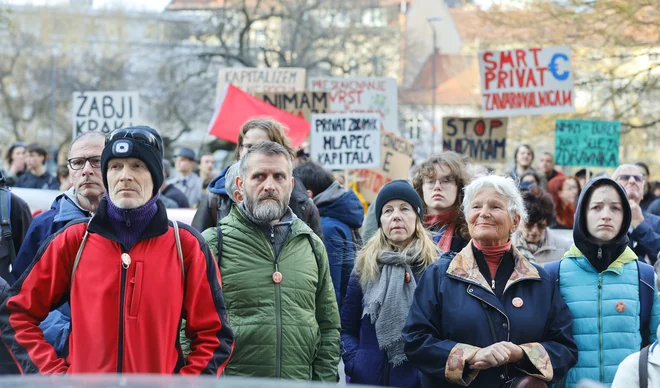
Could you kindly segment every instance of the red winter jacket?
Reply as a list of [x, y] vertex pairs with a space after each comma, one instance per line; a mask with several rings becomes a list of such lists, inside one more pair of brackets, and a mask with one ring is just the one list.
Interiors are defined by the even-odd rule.
[[[179, 227], [186, 277], [184, 283], [172, 224], [168, 221], [164, 205], [158, 200], [158, 212], [139, 240], [128, 252], [132, 260], [127, 269], [123, 269], [121, 258], [123, 251], [107, 216], [107, 203], [104, 199], [89, 225], [84, 220], [74, 221], [47, 240], [24, 275], [10, 291], [10, 297], [0, 306], [0, 328], [3, 340], [24, 373], [142, 373], [221, 374], [233, 351], [233, 333], [227, 323], [219, 270], [206, 244], [200, 235], [186, 224]], [[38, 325], [52, 309], [70, 300], [72, 327], [69, 343], [69, 356], [65, 359], [58, 358], [52, 346], [46, 342]], [[182, 316], [187, 319], [186, 334], [192, 340], [191, 351], [185, 363], [180, 348], [178, 331]], [[90, 232], [72, 282], [71, 277], [73, 264], [87, 226]]]

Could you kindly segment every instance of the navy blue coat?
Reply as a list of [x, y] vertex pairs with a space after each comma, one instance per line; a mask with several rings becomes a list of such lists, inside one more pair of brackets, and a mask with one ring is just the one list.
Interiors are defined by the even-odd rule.
[[355, 237], [360, 235], [352, 232], [361, 227], [364, 216], [364, 208], [354, 192], [342, 190], [343, 194], [336, 198], [330, 198], [326, 201], [317, 201], [321, 196], [314, 197], [321, 219], [321, 225], [330, 267], [330, 272], [336, 295], [339, 311], [342, 311], [344, 295], [346, 295], [348, 283], [353, 269], [356, 252], [359, 248]]
[[629, 247], [637, 254], [639, 259], [643, 261], [645, 256], [647, 256], [653, 265], [660, 256], [660, 217], [650, 213], [644, 212], [644, 221], [635, 228], [628, 234], [629, 240]]
[[[403, 334], [406, 354], [410, 363], [422, 371], [422, 387], [451, 387], [457, 384], [468, 385], [473, 388], [500, 387], [508, 380], [520, 376], [531, 375], [546, 381], [556, 381], [562, 378], [577, 361], [577, 347], [572, 336], [572, 316], [558, 289], [557, 285], [541, 267], [533, 265], [514, 248], [508, 258], [512, 263], [513, 269], [500, 298], [496, 296], [480, 271], [470, 242], [458, 255], [445, 254], [438, 261], [427, 268], [419, 282]], [[526, 355], [519, 364], [488, 369], [477, 372], [466, 368], [466, 363], [480, 349], [502, 341], [508, 341], [520, 346]], [[486, 313], [490, 317], [495, 335], [494, 339]]]
[[421, 385], [421, 373], [407, 362], [394, 368], [389, 361], [386, 352], [380, 349], [377, 339], [374, 324], [372, 324], [369, 316], [362, 317], [363, 309], [363, 293], [357, 276], [353, 275], [350, 279], [341, 316], [341, 337], [343, 344], [342, 356], [345, 366], [345, 373], [350, 379], [350, 383], [370, 385], [413, 388]]

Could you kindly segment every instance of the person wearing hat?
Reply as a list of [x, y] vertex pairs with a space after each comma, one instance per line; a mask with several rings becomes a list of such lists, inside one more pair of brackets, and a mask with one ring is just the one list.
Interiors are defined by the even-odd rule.
[[[2, 339], [24, 374], [77, 373], [221, 374], [232, 353], [234, 334], [228, 325], [218, 269], [212, 255], [198, 232], [186, 225], [178, 225], [168, 220], [164, 205], [159, 199], [159, 190], [163, 181], [163, 143], [157, 130], [141, 126], [115, 130], [107, 136], [101, 158], [101, 174], [107, 195], [101, 200], [93, 217], [71, 222], [45, 243], [30, 266], [10, 291], [10, 295], [0, 307], [0, 327]], [[68, 340], [68, 357], [59, 358], [38, 327], [52, 309], [67, 301], [71, 304], [71, 333]], [[187, 320], [186, 333], [192, 342], [192, 352], [184, 360], [179, 342], [178, 329], [183, 317]]]
[[478, 176], [466, 186], [462, 207], [472, 240], [458, 254], [446, 253], [436, 262], [427, 268], [419, 282], [402, 335], [405, 353], [412, 365], [421, 371], [422, 387], [436, 388], [466, 386], [479, 388], [528, 386], [545, 387], [547, 383], [560, 381], [576, 363], [578, 350], [572, 334], [573, 318], [567, 305], [550, 275], [539, 266], [532, 264], [511, 244], [511, 236], [519, 224], [528, 220], [522, 197], [512, 178], [492, 175]]
[[196, 157], [195, 153], [192, 149], [185, 147], [180, 147], [175, 153], [175, 168], [178, 174], [171, 182], [175, 187], [185, 194], [191, 207], [197, 207], [203, 196], [203, 179], [192, 171], [195, 165]]
[[439, 257], [439, 251], [431, 237], [426, 233], [422, 221], [424, 217], [422, 200], [412, 186], [405, 180], [395, 180], [382, 187], [374, 204], [378, 230], [357, 254], [354, 270], [349, 281], [341, 316], [343, 355], [346, 375], [351, 378], [349, 383], [398, 387], [418, 387], [421, 383], [418, 370], [408, 363], [403, 347], [401, 335], [412, 301], [417, 282], [424, 270]]

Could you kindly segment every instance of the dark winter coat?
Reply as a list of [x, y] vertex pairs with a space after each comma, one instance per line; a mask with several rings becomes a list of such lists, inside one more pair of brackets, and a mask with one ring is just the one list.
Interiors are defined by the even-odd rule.
[[370, 316], [363, 317], [363, 295], [358, 276], [354, 275], [350, 279], [341, 317], [343, 352], [342, 356], [346, 375], [350, 378], [350, 383], [370, 385], [413, 388], [421, 386], [421, 373], [408, 362], [396, 367], [392, 366], [385, 351], [380, 349], [376, 334], [375, 325], [371, 323]]
[[[419, 282], [403, 334], [406, 354], [410, 363], [422, 372], [422, 386], [432, 388], [468, 385], [473, 388], [487, 388], [500, 387], [511, 378], [530, 375], [547, 382], [560, 380], [577, 361], [577, 348], [572, 335], [573, 318], [558, 289], [557, 285], [541, 267], [532, 264], [514, 248], [501, 259], [510, 261], [511, 273], [499, 298], [480, 272], [472, 242], [456, 255], [444, 254], [441, 259], [427, 268]], [[523, 361], [515, 365], [509, 365], [480, 371], [468, 369], [466, 362], [479, 350], [500, 341], [508, 341], [520, 346], [525, 354]]]
[[336, 182], [325, 191], [314, 197], [314, 203], [318, 208], [321, 218], [321, 224], [330, 266], [330, 271], [340, 312], [342, 309], [343, 301], [354, 264], [356, 252], [359, 248], [359, 241], [355, 241], [356, 236], [360, 236], [356, 231], [361, 227], [364, 215], [364, 211], [361, 203], [354, 192], [345, 190]]

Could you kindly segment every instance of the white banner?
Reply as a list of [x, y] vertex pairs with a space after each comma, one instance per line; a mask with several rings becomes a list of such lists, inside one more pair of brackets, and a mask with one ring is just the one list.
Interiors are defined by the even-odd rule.
[[534, 115], [552, 113], [566, 113], [575, 111], [574, 79], [571, 63], [571, 51], [569, 46], [554, 46], [556, 47], [515, 49], [506, 51], [492, 51], [480, 52], [478, 57], [481, 77], [482, 105], [483, 117], [500, 117], [524, 115]]
[[381, 116], [383, 128], [386, 131], [399, 134], [398, 109], [398, 94], [396, 80], [392, 78], [344, 78], [322, 77], [310, 77], [307, 90], [328, 92], [329, 98], [329, 112], [336, 113], [377, 113]]
[[311, 115], [310, 154], [313, 159], [328, 169], [351, 169], [376, 168], [381, 166], [381, 120], [379, 114], [363, 113], [355, 113], [351, 114], [315, 114]]
[[97, 131], [107, 134], [115, 129], [127, 127], [139, 124], [139, 92], [121, 92], [114, 91], [110, 92], [74, 92], [72, 107], [73, 139], [86, 132]]

